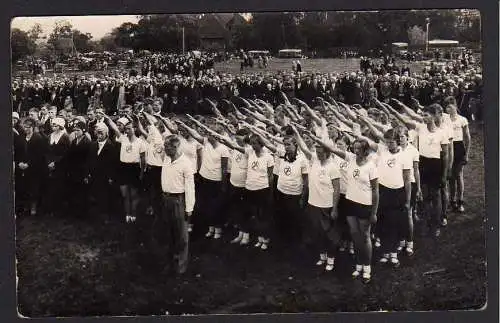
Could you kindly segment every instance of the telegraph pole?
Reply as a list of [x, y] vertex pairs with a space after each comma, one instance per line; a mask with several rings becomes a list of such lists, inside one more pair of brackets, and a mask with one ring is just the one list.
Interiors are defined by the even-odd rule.
[[184, 56], [185, 52], [185, 29], [186, 28], [182, 27], [182, 53]]
[[428, 18], [426, 18], [426, 45], [425, 49], [427, 49], [424, 51], [428, 52], [429, 38], [429, 31], [430, 19]]

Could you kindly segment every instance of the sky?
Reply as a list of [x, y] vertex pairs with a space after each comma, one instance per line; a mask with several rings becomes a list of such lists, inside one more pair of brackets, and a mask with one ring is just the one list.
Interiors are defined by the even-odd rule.
[[47, 36], [51, 33], [56, 21], [63, 20], [69, 21], [75, 29], [79, 30], [84, 33], [88, 33], [92, 34], [94, 40], [98, 40], [108, 33], [112, 31], [112, 29], [119, 26], [125, 22], [131, 22], [136, 23], [138, 20], [137, 16], [131, 15], [115, 15], [113, 16], [62, 16], [40, 17], [17, 17], [12, 20], [11, 24], [11, 28], [18, 28], [24, 31], [28, 31], [34, 24], [39, 23], [41, 26], [43, 31], [43, 35]]

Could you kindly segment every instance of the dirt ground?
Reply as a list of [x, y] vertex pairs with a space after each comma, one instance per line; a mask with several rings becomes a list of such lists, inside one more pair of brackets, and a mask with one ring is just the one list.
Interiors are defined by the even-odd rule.
[[20, 314], [30, 317], [51, 316], [196, 314], [233, 313], [283, 313], [306, 312], [409, 311], [477, 309], [485, 305], [487, 288], [486, 269], [483, 145], [482, 125], [471, 125], [473, 146], [465, 173], [466, 191], [466, 214], [450, 214], [449, 223], [438, 240], [417, 234], [414, 258], [401, 257], [401, 268], [391, 269], [374, 263], [372, 282], [366, 286], [349, 278], [354, 260], [347, 254], [340, 255], [333, 273], [326, 274], [315, 266], [316, 255], [299, 254], [296, 249], [275, 245], [266, 253], [229, 244], [230, 233], [220, 242], [208, 242], [200, 235], [205, 228], [193, 231], [189, 269], [185, 276], [178, 278], [160, 273], [160, 260], [151, 254], [147, 244], [126, 239], [130, 230], [125, 224], [112, 223], [107, 225], [71, 218], [26, 217], [17, 219], [18, 301]]

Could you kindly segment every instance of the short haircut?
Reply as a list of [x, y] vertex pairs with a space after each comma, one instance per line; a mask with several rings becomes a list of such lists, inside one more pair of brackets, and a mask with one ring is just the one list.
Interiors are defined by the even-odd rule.
[[174, 134], [167, 136], [164, 141], [164, 146], [171, 145], [175, 145], [177, 147], [179, 146], [181, 142], [178, 136]]
[[429, 113], [433, 115], [436, 115], [439, 110], [441, 111], [443, 110], [441, 106], [439, 104], [435, 103], [430, 105], [429, 105], [424, 108], [424, 112], [425, 112]]
[[370, 146], [367, 140], [363, 139], [357, 139], [353, 142], [352, 147], [353, 149], [355, 144], [360, 144], [361, 146], [362, 153], [364, 157], [368, 157], [370, 152]]
[[396, 142], [399, 146], [400, 142], [399, 137], [399, 133], [394, 129], [388, 129], [384, 134], [384, 140], [389, 141], [396, 141]]
[[49, 106], [48, 109], [48, 111], [55, 111], [53, 110], [57, 111], [58, 110], [56, 106]]
[[456, 106], [457, 104], [456, 100], [453, 96], [450, 96], [446, 97], [443, 101], [443, 102], [445, 106], [452, 105]]

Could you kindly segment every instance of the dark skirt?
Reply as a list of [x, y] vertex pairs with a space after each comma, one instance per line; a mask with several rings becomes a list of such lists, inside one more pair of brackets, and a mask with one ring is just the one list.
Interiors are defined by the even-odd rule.
[[131, 186], [136, 188], [140, 188], [140, 173], [141, 171], [139, 163], [120, 163], [120, 168], [117, 173], [118, 181], [119, 185], [124, 186]]

